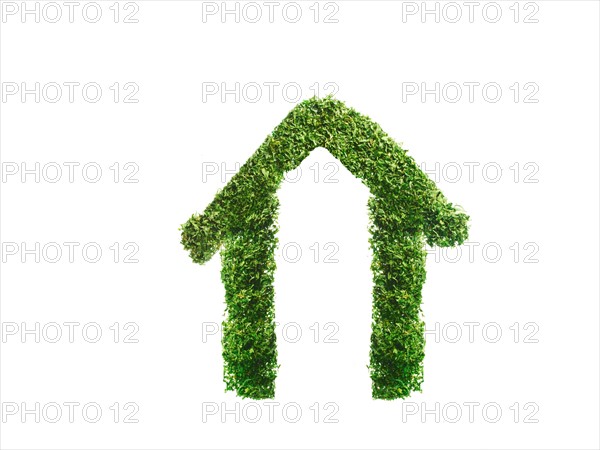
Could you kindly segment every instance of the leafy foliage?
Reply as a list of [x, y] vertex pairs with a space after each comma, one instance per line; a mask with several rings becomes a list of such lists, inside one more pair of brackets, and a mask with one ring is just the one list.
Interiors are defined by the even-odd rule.
[[372, 120], [330, 97], [309, 99], [297, 105], [275, 129], [201, 214], [194, 214], [181, 228], [183, 245], [195, 263], [204, 264], [221, 248], [222, 269], [221, 276], [226, 290], [227, 318], [223, 325], [223, 353], [226, 390], [234, 390], [242, 397], [260, 399], [273, 397], [275, 379], [278, 366], [275, 334], [273, 278], [274, 274], [278, 202], [276, 193], [285, 173], [296, 168], [316, 147], [324, 147], [369, 188], [371, 195], [369, 202], [373, 282], [373, 306], [370, 366], [373, 398], [387, 399], [404, 398], [414, 391], [420, 391], [423, 378], [424, 324], [421, 318], [421, 289], [425, 279], [425, 245], [453, 246], [462, 244], [468, 236], [468, 216], [449, 202], [409, 155]]

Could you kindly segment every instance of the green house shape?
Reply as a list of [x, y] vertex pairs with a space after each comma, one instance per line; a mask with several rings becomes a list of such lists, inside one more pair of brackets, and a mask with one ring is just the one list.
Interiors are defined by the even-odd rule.
[[450, 203], [409, 155], [371, 119], [330, 96], [322, 99], [314, 98], [299, 103], [272, 132], [201, 214], [194, 214], [181, 228], [182, 243], [194, 262], [204, 264], [220, 249], [222, 264], [221, 278], [225, 288], [227, 317], [223, 324], [222, 341], [226, 390], [236, 391], [239, 396], [257, 399], [274, 398], [277, 367], [273, 279], [274, 281], [278, 201], [277, 192], [285, 173], [294, 169], [317, 147], [324, 147], [369, 189], [370, 245], [372, 250], [373, 296], [372, 328], [369, 371], [372, 381], [372, 397], [378, 399], [404, 398], [421, 389], [425, 340], [421, 308], [421, 292], [425, 277], [426, 245], [448, 247], [462, 244], [468, 236], [468, 217], [461, 208]]

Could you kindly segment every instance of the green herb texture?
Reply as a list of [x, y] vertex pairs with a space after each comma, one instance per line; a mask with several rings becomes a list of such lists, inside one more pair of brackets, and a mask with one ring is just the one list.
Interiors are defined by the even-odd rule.
[[324, 147], [370, 189], [369, 201], [373, 283], [373, 305], [370, 362], [369, 366], [373, 398], [390, 400], [409, 396], [411, 392], [421, 390], [425, 341], [421, 307], [421, 291], [425, 278], [425, 245], [450, 246], [461, 245], [467, 238], [469, 217], [458, 207], [449, 202], [409, 155], [371, 119], [331, 97], [309, 99], [297, 105], [275, 129], [201, 214], [194, 214], [181, 228], [182, 243], [194, 262], [204, 264], [220, 249], [222, 265], [221, 278], [225, 287], [227, 318], [223, 324], [223, 352], [225, 389], [236, 391], [239, 396], [257, 399], [274, 398], [278, 364], [275, 331], [273, 278], [274, 279], [278, 203], [277, 191], [286, 172], [295, 169], [316, 147]]

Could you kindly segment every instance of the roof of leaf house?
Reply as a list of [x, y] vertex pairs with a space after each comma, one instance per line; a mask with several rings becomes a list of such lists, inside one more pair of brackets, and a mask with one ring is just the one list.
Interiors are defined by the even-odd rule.
[[272, 132], [201, 214], [194, 214], [182, 227], [182, 243], [196, 263], [207, 262], [220, 247], [226, 237], [264, 227], [270, 219], [264, 211], [271, 211], [273, 194], [281, 184], [285, 173], [298, 167], [314, 148], [324, 147], [369, 188], [371, 194], [392, 217], [404, 225], [404, 232], [411, 234], [423, 232], [429, 245], [451, 246], [466, 240], [468, 216], [448, 202], [432, 180], [421, 170], [407, 152], [367, 116], [360, 113], [331, 97], [321, 99], [313, 98], [299, 103]]

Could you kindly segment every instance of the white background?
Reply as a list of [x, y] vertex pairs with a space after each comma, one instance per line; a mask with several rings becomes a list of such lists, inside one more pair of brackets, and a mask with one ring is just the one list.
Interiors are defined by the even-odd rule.
[[[63, 18], [56, 23], [29, 14], [23, 19], [2, 1], [0, 77], [4, 94], [15, 86], [50, 86], [37, 104], [34, 94], [6, 96], [1, 103], [1, 239], [3, 244], [1, 288], [1, 448], [153, 448], [598, 448], [598, 319], [598, 108], [599, 8], [596, 2], [497, 3], [503, 16], [493, 24], [496, 7], [477, 6], [470, 24], [468, 5], [437, 3], [441, 16], [409, 14], [422, 3], [342, 1], [330, 5], [299, 2], [303, 17], [293, 24], [282, 15], [283, 2], [269, 24], [267, 6], [259, 2], [264, 18], [251, 24], [245, 18], [204, 16], [202, 2], [139, 1], [133, 6], [120, 4], [118, 23], [114, 23], [114, 2], [99, 2], [103, 16], [95, 24], [84, 20], [81, 3], [69, 24], [68, 7], [59, 2]], [[428, 330], [423, 392], [395, 402], [372, 401], [368, 369], [371, 303], [366, 188], [321, 148], [303, 162], [300, 180], [282, 184], [276, 298], [280, 368], [271, 422], [268, 403], [247, 401], [223, 390], [220, 336], [202, 334], [223, 319], [224, 299], [218, 254], [205, 266], [194, 265], [180, 245], [178, 226], [205, 207], [232, 174], [206, 173], [224, 163], [229, 171], [247, 159], [296, 103], [280, 91], [287, 82], [302, 86], [301, 99], [313, 96], [312, 86], [336, 86], [336, 97], [374, 120], [427, 168], [447, 197], [470, 213], [472, 260], [465, 246], [457, 263], [455, 250], [429, 256], [422, 306]], [[78, 242], [72, 264], [65, 247], [56, 264], [22, 253], [23, 245], [34, 250], [36, 244]], [[78, 322], [72, 344], [66, 334], [55, 344], [40, 330], [52, 323]], [[241, 97], [213, 95], [203, 99], [206, 83], [240, 83]], [[94, 104], [82, 98], [80, 87], [90, 81], [102, 86], [102, 98]], [[104, 253], [98, 263], [85, 262], [80, 250], [88, 242], [98, 243]], [[71, 104], [67, 89], [55, 104], [50, 83], [78, 82]], [[91, 161], [103, 169], [97, 183], [85, 181], [80, 168]], [[402, 94], [424, 82], [429, 90], [440, 82], [440, 97]], [[98, 403], [103, 413], [96, 424], [82, 415], [82, 405]], [[86, 342], [81, 329], [89, 322], [103, 331], [98, 343]], [[498, 101], [483, 97], [482, 85], [497, 82], [503, 93]], [[286, 245], [303, 250], [299, 262], [286, 261], [282, 249]], [[137, 103], [124, 103], [125, 83], [135, 83]], [[243, 90], [250, 82], [264, 86], [263, 98], [253, 103], [254, 91]], [[138, 168], [134, 183], [123, 183], [127, 162]], [[337, 246], [336, 263], [323, 262], [329, 242]], [[22, 162], [31, 170], [40, 163], [40, 181], [32, 173], [21, 180]], [[53, 173], [51, 162], [63, 166], [63, 178], [52, 184]], [[64, 162], [79, 163], [71, 184]], [[79, 402], [71, 424], [65, 402]], [[280, 83], [271, 102], [264, 83]], [[61, 404], [62, 418], [54, 423], [53, 402]], [[462, 99], [452, 103], [455, 93], [452, 82], [462, 86]], [[137, 4], [136, 23], [122, 23]], [[38, 322], [41, 336], [22, 334], [23, 328], [34, 329]], [[478, 83], [471, 103], [465, 83]], [[137, 247], [134, 264], [122, 260]], [[115, 104], [113, 85], [120, 82], [120, 97]], [[111, 246], [117, 241], [120, 250], [116, 264]], [[109, 166], [121, 167], [117, 184]], [[37, 402], [41, 412], [21, 415], [23, 407], [34, 411]], [[471, 340], [465, 322], [476, 322]], [[136, 424], [123, 419], [134, 408]], [[337, 343], [323, 342], [334, 329]], [[122, 342], [134, 330], [137, 343]], [[310, 248], [317, 241], [320, 248], [318, 259]], [[453, 24], [456, 5], [463, 17]], [[292, 342], [298, 327], [303, 334], [297, 343]], [[467, 402], [476, 403], [471, 421]], [[240, 412], [220, 416], [223, 408]], [[114, 403], [121, 411], [115, 424]], [[496, 247], [503, 253], [494, 264]], [[115, 342], [114, 322], [121, 331]]]

